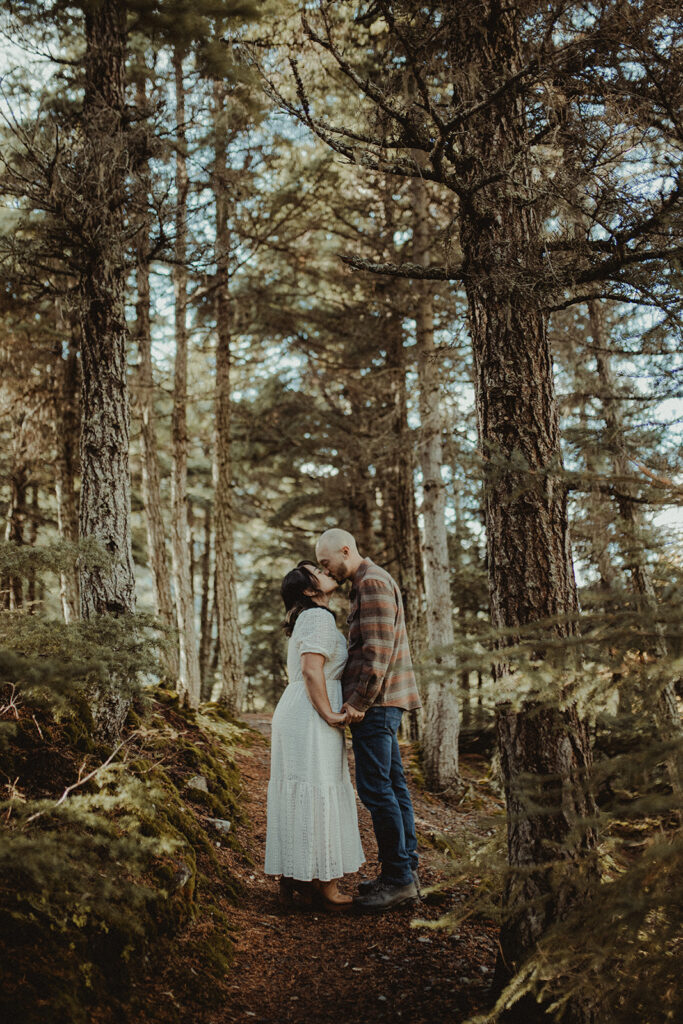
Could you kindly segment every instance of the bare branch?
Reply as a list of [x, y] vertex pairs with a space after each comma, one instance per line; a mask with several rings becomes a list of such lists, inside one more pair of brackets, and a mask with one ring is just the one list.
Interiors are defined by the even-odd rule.
[[101, 764], [97, 766], [85, 776], [81, 775], [84, 765], [81, 766], [76, 782], [66, 787], [61, 796], [52, 806], [36, 812], [27, 818], [25, 824], [32, 822], [50, 811], [53, 811], [63, 803], [74, 790], [85, 784], [93, 778], [110, 764], [121, 749], [135, 737], [138, 733], [135, 731], [123, 741], [119, 743], [106, 760]]

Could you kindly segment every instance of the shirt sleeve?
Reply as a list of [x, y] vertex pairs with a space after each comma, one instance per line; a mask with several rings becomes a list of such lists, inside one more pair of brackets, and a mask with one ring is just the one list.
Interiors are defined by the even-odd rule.
[[393, 592], [383, 580], [367, 579], [362, 581], [358, 587], [358, 594], [362, 659], [360, 675], [357, 686], [346, 702], [358, 710], [364, 712], [373, 704], [380, 691], [391, 660], [394, 647], [397, 611], [397, 607]]
[[331, 658], [337, 645], [337, 629], [334, 616], [329, 612], [321, 608], [319, 609], [307, 609], [300, 614], [296, 639], [299, 655], [306, 653], [313, 653], [322, 654], [327, 659]]

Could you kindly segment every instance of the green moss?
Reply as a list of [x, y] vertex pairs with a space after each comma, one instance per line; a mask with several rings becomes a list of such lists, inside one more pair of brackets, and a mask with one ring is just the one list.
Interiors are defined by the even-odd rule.
[[94, 753], [96, 748], [93, 738], [93, 720], [89, 705], [83, 695], [79, 694], [76, 698], [72, 699], [67, 708], [60, 714], [58, 719], [64, 740], [73, 748], [84, 753]]
[[[100, 1020], [118, 1019], [123, 1004], [135, 1005], [134, 990], [142, 969], [167, 956], [178, 934], [191, 919], [211, 920], [212, 926], [197, 944], [198, 977], [190, 976], [182, 1002], [210, 1005], [217, 980], [229, 970], [232, 957], [229, 921], [214, 904], [215, 898], [236, 900], [242, 887], [225, 872], [203, 819], [205, 812], [237, 822], [245, 819], [239, 804], [240, 779], [227, 742], [242, 742], [245, 733], [219, 715], [198, 717], [178, 707], [177, 694], [158, 690], [129, 715], [127, 728], [138, 731], [106, 776], [97, 776], [61, 807], [67, 818], [49, 817], [35, 834], [38, 847], [50, 835], [59, 868], [45, 867], [45, 886], [26, 875], [9, 907], [0, 891], [0, 933], [12, 936], [11, 946], [1, 953], [17, 988], [7, 986], [0, 996], [0, 1014], [5, 1019], [40, 1024], [48, 1017], [55, 1024], [87, 1024], [97, 1006]], [[62, 713], [59, 721], [39, 719], [44, 740], [30, 717], [20, 719], [0, 756], [0, 767], [31, 796], [31, 772], [47, 757], [37, 795], [44, 796], [46, 778], [57, 796], [76, 776], [83, 761], [93, 767], [111, 753], [92, 744], [88, 706], [83, 700]], [[209, 793], [186, 787], [194, 773], [206, 777]], [[238, 841], [233, 831], [220, 842], [234, 847]], [[85, 813], [82, 822], [74, 812], [80, 799]], [[169, 1006], [166, 1024], [173, 1023], [175, 1010]]]

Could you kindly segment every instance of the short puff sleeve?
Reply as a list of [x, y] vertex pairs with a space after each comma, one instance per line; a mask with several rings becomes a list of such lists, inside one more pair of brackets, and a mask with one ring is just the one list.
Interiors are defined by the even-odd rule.
[[302, 612], [297, 620], [296, 641], [299, 654], [310, 653], [322, 654], [327, 659], [331, 658], [334, 653], [338, 640], [338, 632], [333, 614], [325, 609], [308, 609]]

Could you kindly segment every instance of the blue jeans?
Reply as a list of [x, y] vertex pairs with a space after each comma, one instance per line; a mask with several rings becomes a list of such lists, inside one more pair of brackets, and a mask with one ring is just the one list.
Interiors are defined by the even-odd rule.
[[418, 867], [417, 843], [412, 803], [406, 782], [397, 737], [403, 710], [396, 707], [373, 706], [369, 708], [361, 722], [350, 725], [355, 760], [356, 784], [359, 797], [370, 813], [377, 842], [382, 877], [391, 884], [405, 885], [412, 881], [412, 871]]

